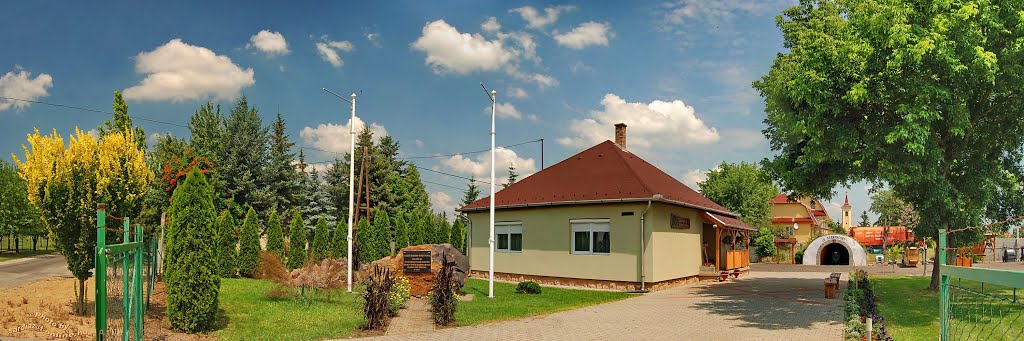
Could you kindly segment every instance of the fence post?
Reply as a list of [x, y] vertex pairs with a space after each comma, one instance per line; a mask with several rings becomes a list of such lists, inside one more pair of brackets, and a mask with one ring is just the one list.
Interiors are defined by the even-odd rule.
[[141, 300], [143, 292], [143, 273], [144, 239], [141, 225], [135, 224], [135, 242], [141, 243], [134, 251], [134, 260], [133, 287], [134, 295], [133, 299], [135, 320], [134, 318], [134, 333], [135, 340], [142, 340], [144, 316], [143, 303]]
[[873, 321], [871, 317], [867, 317], [869, 318], [866, 318], [866, 340], [868, 341], [872, 341], [873, 339]]
[[97, 243], [96, 252], [94, 260], [95, 268], [95, 321], [97, 340], [105, 340], [106, 329], [106, 265], [105, 248], [106, 244], [105, 239], [106, 235], [105, 222], [105, 204], [99, 204], [97, 208]]
[[934, 266], [938, 267], [940, 278], [940, 341], [948, 341], [948, 325], [949, 303], [948, 290], [949, 281], [948, 276], [942, 273], [942, 269], [945, 267], [947, 239], [946, 229], [938, 229], [938, 254], [936, 263]]
[[[120, 253], [122, 261], [122, 268], [121, 273], [123, 285], [121, 288], [121, 296], [123, 305], [122, 318], [122, 330], [123, 338], [127, 341], [131, 325], [130, 326], [131, 311], [131, 306], [130, 304], [131, 292], [127, 290], [129, 289], [132, 282], [127, 272], [131, 264], [129, 259], [125, 253]], [[130, 243], [130, 218], [126, 217], [123, 220], [124, 224], [123, 229], [123, 236], [122, 243]]]

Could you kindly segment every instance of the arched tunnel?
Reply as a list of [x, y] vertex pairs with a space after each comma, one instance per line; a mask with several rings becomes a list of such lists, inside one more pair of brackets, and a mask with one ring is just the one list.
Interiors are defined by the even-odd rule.
[[824, 265], [850, 265], [850, 252], [842, 243], [831, 243], [824, 246], [820, 254], [821, 259], [819, 264]]

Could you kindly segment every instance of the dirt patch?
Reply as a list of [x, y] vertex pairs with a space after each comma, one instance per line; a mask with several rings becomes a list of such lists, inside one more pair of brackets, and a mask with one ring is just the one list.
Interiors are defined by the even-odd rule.
[[[75, 300], [77, 281], [73, 278], [63, 278], [59, 277], [40, 280], [29, 284], [11, 288], [0, 289], [0, 336], [23, 338], [58, 340], [95, 340], [95, 318], [91, 307], [94, 293], [94, 280], [87, 281], [87, 293], [90, 307], [87, 316], [77, 316], [72, 313]], [[148, 340], [214, 340], [213, 336], [184, 334], [172, 332], [166, 318], [166, 290], [163, 283], [157, 283], [150, 299], [150, 306], [146, 313], [144, 325], [145, 334], [144, 338]]]

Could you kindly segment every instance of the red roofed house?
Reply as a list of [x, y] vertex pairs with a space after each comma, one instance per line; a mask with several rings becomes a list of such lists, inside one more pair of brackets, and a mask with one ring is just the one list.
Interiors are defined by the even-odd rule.
[[[720, 270], [744, 268], [748, 265], [749, 255], [746, 246], [749, 239], [724, 242], [725, 236], [748, 235], [753, 229], [737, 219], [738, 215], [717, 204], [625, 149], [625, 124], [616, 124], [616, 142], [606, 141], [521, 180], [495, 194], [495, 249], [494, 270], [497, 278], [516, 281], [527, 279], [549, 283], [620, 289], [650, 288], [697, 278], [702, 262], [715, 263]], [[486, 276], [488, 270], [489, 198], [482, 198], [460, 209], [470, 220], [470, 266], [475, 276]]]
[[772, 224], [776, 226], [784, 227], [792, 238], [796, 238], [797, 242], [802, 244], [810, 242], [811, 237], [816, 230], [824, 234], [830, 234], [828, 223], [832, 221], [822, 204], [816, 199], [804, 196], [790, 196], [786, 194], [781, 194], [770, 200]]

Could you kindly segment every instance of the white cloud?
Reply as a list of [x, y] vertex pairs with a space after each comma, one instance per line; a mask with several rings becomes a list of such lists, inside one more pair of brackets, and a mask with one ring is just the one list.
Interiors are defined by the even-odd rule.
[[412, 43], [411, 48], [427, 53], [425, 63], [431, 67], [434, 72], [439, 74], [446, 73], [466, 74], [477, 71], [492, 71], [497, 70], [511, 61], [515, 57], [515, 53], [503, 46], [502, 40], [489, 40], [478, 34], [461, 33], [454, 27], [442, 20], [437, 20], [424, 26], [422, 30], [422, 36]]
[[481, 29], [486, 32], [496, 32], [500, 30], [502, 25], [497, 21], [496, 17], [491, 16], [481, 24]]
[[[496, 117], [502, 119], [521, 119], [523, 115], [513, 104], [506, 102], [498, 102], [494, 109]], [[491, 115], [491, 106], [486, 106], [483, 111], [486, 115]]]
[[673, 35], [672, 42], [684, 47], [699, 39], [710, 39], [715, 43], [725, 46], [734, 46], [747, 40], [750, 32], [736, 29], [734, 22], [736, 18], [748, 15], [758, 16], [774, 13], [778, 13], [787, 7], [797, 4], [797, 0], [674, 0], [662, 3], [661, 8], [655, 11], [657, 17], [654, 24], [657, 30]]
[[[320, 149], [342, 154], [328, 153], [324, 155], [336, 156], [340, 156], [349, 151], [351, 144], [350, 128], [351, 120], [346, 125], [340, 125], [331, 123], [321, 124], [314, 128], [308, 126], [303, 128], [299, 134], [304, 143]], [[386, 130], [383, 126], [376, 123], [371, 123], [369, 127], [375, 141], [388, 134]], [[355, 117], [355, 131], [357, 135], [365, 126], [365, 124], [359, 117]]]
[[557, 41], [559, 45], [565, 46], [572, 49], [582, 49], [588, 46], [608, 46], [609, 38], [614, 37], [614, 33], [610, 31], [609, 24], [589, 21], [578, 26], [569, 32], [562, 34], [555, 34], [553, 38]]
[[286, 40], [282, 34], [278, 32], [272, 32], [268, 30], [262, 30], [251, 37], [250, 42], [246, 46], [246, 48], [255, 48], [269, 56], [284, 55], [290, 53]]
[[168, 133], [152, 133], [147, 137], [146, 141], [149, 146], [151, 146], [155, 145], [158, 141], [158, 139], [166, 135], [170, 135], [169, 131]]
[[574, 10], [575, 10], [575, 6], [558, 6], [545, 8], [543, 16], [536, 8], [529, 6], [525, 6], [510, 10], [510, 13], [517, 13], [528, 23], [528, 27], [537, 29], [542, 28], [557, 21], [560, 14]]
[[326, 39], [326, 36], [321, 36], [324, 41], [318, 42], [315, 45], [317, 50], [323, 60], [329, 63], [334, 67], [337, 68], [341, 67], [344, 63], [339, 54], [339, 52], [350, 52], [354, 49], [354, 45], [349, 41], [331, 41]]
[[593, 72], [593, 68], [587, 65], [581, 61], [577, 61], [572, 65], [571, 64], [570, 69], [573, 73], [586, 72]]
[[418, 149], [419, 148], [423, 148], [425, 145], [425, 144], [422, 140], [416, 139], [415, 138], [414, 142]]
[[720, 136], [716, 128], [707, 126], [698, 116], [694, 108], [679, 100], [668, 102], [657, 100], [650, 103], [627, 102], [614, 94], [607, 94], [602, 100], [603, 110], [591, 112], [590, 117], [578, 120], [573, 120], [568, 128], [575, 135], [559, 139], [559, 143], [566, 146], [587, 147], [614, 138], [614, 123], [627, 123], [627, 148], [634, 150], [649, 150], [711, 144], [718, 141]]
[[[0, 79], [0, 96], [33, 101], [49, 95], [48, 90], [52, 87], [53, 79], [49, 74], [41, 73], [32, 78], [32, 73], [24, 70], [19, 66], [15, 66], [14, 70], [6, 73]], [[31, 105], [30, 102], [0, 99], [0, 112], [11, 108], [22, 109]]]
[[[490, 153], [482, 153], [477, 155], [475, 159], [459, 155], [446, 158], [440, 160], [440, 167], [453, 172], [466, 175], [471, 175], [480, 180], [488, 181], [490, 174]], [[498, 184], [504, 183], [504, 179], [508, 177], [508, 166], [513, 164], [520, 179], [536, 172], [537, 169], [535, 160], [531, 158], [522, 158], [513, 150], [499, 147], [495, 150], [496, 168], [495, 167]]]
[[455, 210], [460, 206], [450, 195], [444, 192], [438, 191], [439, 192], [434, 192], [429, 195], [432, 209], [438, 212], [442, 212], [446, 213], [450, 223], [452, 221], [457, 217]]
[[508, 95], [513, 98], [524, 99], [529, 97], [527, 92], [523, 89], [518, 87], [513, 87], [508, 89]]
[[527, 119], [532, 122], [536, 122], [540, 121], [540, 117], [537, 115], [531, 114], [527, 116]]
[[515, 79], [526, 82], [530, 82], [535, 84], [542, 89], [549, 87], [557, 86], [559, 84], [558, 80], [550, 76], [538, 73], [531, 73], [522, 71], [513, 65], [506, 68], [505, 72], [507, 74]]
[[707, 180], [707, 171], [699, 169], [690, 169], [685, 172], [682, 176], [682, 182], [686, 185], [695, 190], [699, 189], [698, 183]]
[[150, 52], [143, 52], [136, 56], [136, 72], [146, 74], [146, 78], [140, 83], [124, 90], [124, 98], [139, 101], [149, 100], [153, 101], [168, 100], [175, 102], [198, 99], [210, 96], [217, 100], [232, 100], [240, 94], [241, 89], [255, 84], [254, 71], [250, 68], [244, 70], [225, 56], [219, 55], [204, 47], [190, 45], [176, 38]]
[[366, 33], [365, 37], [374, 47], [381, 48], [382, 46], [379, 40], [380, 38], [380, 33], [372, 32], [368, 33]]

